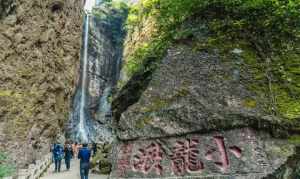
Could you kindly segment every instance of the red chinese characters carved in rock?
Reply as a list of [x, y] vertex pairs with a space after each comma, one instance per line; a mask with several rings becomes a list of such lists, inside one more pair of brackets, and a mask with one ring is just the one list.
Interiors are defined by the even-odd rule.
[[175, 175], [184, 175], [186, 172], [191, 173], [196, 173], [201, 172], [204, 168], [203, 163], [198, 159], [199, 151], [197, 147], [198, 147], [199, 141], [198, 139], [186, 139], [188, 140], [181, 141], [177, 141], [174, 148], [173, 147], [173, 152], [171, 156], [171, 166], [173, 171]]
[[[215, 163], [215, 164], [222, 172], [226, 172], [230, 166], [229, 159], [227, 151], [225, 147], [224, 138], [220, 136], [217, 136], [213, 138], [214, 141], [217, 146], [217, 150], [216, 148], [211, 149], [205, 154], [205, 158], [210, 161], [212, 161], [214, 160], [214, 156], [217, 156], [218, 160], [213, 162]], [[230, 147], [229, 148], [229, 152], [233, 154], [236, 158], [241, 158], [242, 154], [242, 150], [236, 146], [232, 146]]]
[[132, 152], [133, 146], [132, 144], [123, 144], [120, 149], [120, 150], [117, 163], [117, 167], [118, 175], [119, 177], [123, 177], [128, 169], [130, 169], [130, 160]]
[[140, 172], [144, 173], [145, 174], [149, 174], [154, 169], [157, 175], [161, 175], [163, 171], [163, 169], [161, 163], [163, 157], [163, 153], [161, 149], [161, 145], [156, 143], [152, 143], [144, 149], [139, 149], [138, 151], [139, 153], [133, 157], [133, 171]]

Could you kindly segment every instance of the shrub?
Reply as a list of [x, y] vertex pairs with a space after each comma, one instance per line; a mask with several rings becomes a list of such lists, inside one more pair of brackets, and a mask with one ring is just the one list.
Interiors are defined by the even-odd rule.
[[7, 158], [7, 154], [3, 153], [0, 153], [0, 178], [4, 178], [3, 177], [11, 175], [15, 170], [15, 169], [14, 165], [10, 162], [8, 156]]
[[[139, 72], [145, 72], [149, 70], [155, 69], [156, 64], [160, 62], [166, 51], [170, 46], [179, 42], [186, 42], [185, 39], [189, 40], [194, 45], [198, 44], [198, 50], [209, 50], [217, 47], [225, 58], [228, 53], [236, 43], [235, 49], [243, 47], [247, 53], [254, 53], [255, 59], [249, 58], [245, 58], [245, 62], [253, 72], [254, 76], [262, 78], [256, 79], [255, 83], [263, 85], [259, 91], [269, 97], [273, 98], [268, 106], [279, 115], [289, 119], [296, 119], [300, 117], [300, 81], [299, 77], [300, 69], [300, 44], [300, 0], [140, 0], [139, 3], [132, 6], [129, 15], [126, 26], [129, 32], [133, 30], [140, 31], [148, 20], [152, 20], [156, 29], [145, 42], [143, 38], [138, 42], [134, 41], [126, 61], [125, 69], [129, 77], [133, 74]], [[207, 35], [207, 39], [199, 38], [193, 38], [204, 31]]]

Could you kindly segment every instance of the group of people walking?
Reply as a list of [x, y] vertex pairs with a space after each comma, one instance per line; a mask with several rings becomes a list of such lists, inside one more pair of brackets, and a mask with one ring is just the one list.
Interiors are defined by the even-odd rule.
[[65, 142], [64, 146], [58, 142], [54, 144], [51, 148], [52, 153], [53, 155], [53, 159], [55, 166], [55, 172], [60, 172], [61, 170], [61, 165], [63, 158], [65, 162], [66, 170], [68, 171], [70, 170], [71, 162], [72, 158], [81, 160], [80, 161], [80, 173], [81, 179], [88, 179], [88, 177], [90, 166], [90, 161], [92, 152], [93, 150], [93, 155], [95, 155], [97, 151], [97, 144], [93, 142], [91, 149], [88, 146], [88, 144], [78, 144], [77, 142], [73, 143], [69, 141]]

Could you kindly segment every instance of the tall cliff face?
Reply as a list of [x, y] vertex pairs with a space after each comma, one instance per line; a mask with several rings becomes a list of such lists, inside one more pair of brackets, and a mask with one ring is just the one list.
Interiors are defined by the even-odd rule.
[[[145, 0], [132, 9], [133, 14], [129, 15], [129, 35], [127, 39], [122, 79], [118, 95], [113, 100], [113, 108], [116, 126], [116, 132], [119, 140], [115, 148], [113, 177], [137, 178], [168, 177], [189, 178], [190, 176], [236, 178], [282, 178], [286, 177], [295, 178], [299, 177], [299, 149], [297, 145], [299, 137], [299, 106], [299, 79], [300, 66], [299, 53], [299, 30], [297, 16], [286, 19], [287, 24], [275, 27], [280, 21], [272, 8], [283, 4], [266, 1], [259, 3], [228, 1], [181, 1], [177, 0], [151, 1]], [[214, 152], [229, 152], [225, 159]], [[229, 156], [233, 146], [237, 147], [234, 156]], [[261, 22], [261, 19], [267, 19], [268, 23]], [[153, 168], [147, 168], [151, 163]], [[247, 140], [241, 136], [248, 136]], [[145, 158], [151, 161], [148, 164]], [[299, 6], [294, 7], [299, 10]]]
[[82, 11], [83, 1], [71, 0], [64, 1], [60, 0], [21, 0], [9, 5], [7, 4], [14, 1], [1, 1], [0, 40], [0, 71], [1, 75], [0, 80], [0, 133], [1, 137], [0, 142], [1, 150], [9, 151], [21, 166], [26, 163], [32, 163], [40, 156], [49, 151], [49, 145], [52, 139], [61, 133], [63, 127], [68, 117], [70, 97], [74, 90], [78, 70], [81, 32], [82, 28]]
[[[127, 15], [127, 7], [125, 3], [115, 3], [105, 2], [95, 6], [88, 22], [89, 28], [87, 56], [88, 54], [87, 65], [86, 83], [85, 87], [87, 96], [85, 106], [86, 132], [90, 140], [100, 142], [112, 140], [111, 125], [112, 121], [111, 116], [110, 98], [113, 90], [116, 86], [119, 75], [121, 64], [122, 50], [123, 52], [122, 44], [125, 34], [125, 33], [122, 27]], [[78, 134], [78, 128], [80, 120], [80, 110], [82, 92], [83, 62], [81, 63], [81, 77], [77, 85], [76, 93], [73, 98], [72, 113], [70, 116], [70, 122], [68, 126], [68, 136], [75, 140], [81, 140]]]

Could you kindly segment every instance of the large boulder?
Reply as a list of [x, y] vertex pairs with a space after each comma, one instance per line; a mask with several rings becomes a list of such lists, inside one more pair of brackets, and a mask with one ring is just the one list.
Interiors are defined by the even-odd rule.
[[[237, 63], [243, 63], [242, 59], [234, 61], [224, 61], [220, 58], [220, 54], [216, 51], [212, 53], [202, 52], [195, 52], [187, 46], [179, 46], [169, 50], [167, 55], [153, 75], [149, 85], [140, 98], [138, 102], [128, 108], [121, 116], [118, 122], [118, 129], [117, 134], [120, 139], [146, 138], [161, 137], [173, 135], [179, 135], [194, 132], [203, 132], [221, 129], [239, 128], [242, 126], [250, 126], [265, 129], [269, 131], [280, 129], [279, 123], [281, 127], [288, 126], [286, 121], [271, 115], [263, 110], [264, 102], [259, 96], [249, 89], [249, 83], [252, 78], [248, 69], [245, 68], [244, 64], [234, 65]], [[235, 49], [231, 49], [233, 54]], [[240, 53], [244, 53], [241, 49]]]
[[[250, 88], [253, 77], [251, 73], [252, 68], [247, 68], [246, 61], [243, 57], [243, 53], [247, 53], [246, 49], [233, 49], [229, 52], [236, 60], [223, 60], [217, 48], [211, 52], [203, 51], [196, 51], [187, 45], [177, 45], [170, 49], [160, 65], [153, 73], [150, 81], [137, 102], [127, 108], [116, 121], [116, 131], [119, 141], [114, 150], [113, 178], [123, 177], [128, 178], [169, 177], [201, 177], [216, 176], [243, 178], [255, 178], [259, 179], [275, 173], [291, 158], [297, 154], [295, 146], [286, 140], [280, 140], [275, 137], [285, 137], [293, 132], [286, 129], [294, 128], [287, 119], [270, 114], [264, 107], [269, 101], [266, 96], [260, 96]], [[121, 97], [115, 100], [115, 107], [124, 103], [118, 101]], [[124, 91], [130, 90], [125, 86]], [[120, 110], [116, 107], [115, 111]]]
[[114, 160], [112, 178], [160, 178], [175, 177], [179, 178], [206, 177], [217, 178], [258, 179], [266, 177], [271, 173], [275, 173], [277, 169], [281, 167], [295, 152], [293, 145], [288, 144], [283, 141], [271, 139], [267, 133], [263, 132], [257, 132], [247, 127], [242, 129], [232, 130], [220, 132], [214, 132], [207, 134], [191, 134], [178, 137], [171, 137], [167, 138], [163, 137], [151, 140], [129, 141], [120, 143], [114, 151]]

